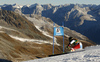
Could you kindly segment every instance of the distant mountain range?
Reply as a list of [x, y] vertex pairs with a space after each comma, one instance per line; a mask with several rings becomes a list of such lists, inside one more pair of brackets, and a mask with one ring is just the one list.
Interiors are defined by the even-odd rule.
[[0, 5], [1, 9], [6, 10], [10, 10], [20, 14], [24, 14], [29, 16], [33, 15], [37, 15], [46, 17], [51, 19], [51, 20], [59, 25], [61, 25], [62, 21], [63, 22], [65, 23], [65, 27], [67, 27], [80, 33], [86, 36], [90, 39], [98, 44], [100, 44], [99, 39], [100, 41], [100, 26], [99, 28], [100, 24], [100, 5], [96, 5], [88, 4], [90, 5], [86, 4], [88, 5], [84, 4], [68, 4], [55, 6], [51, 4], [48, 4], [42, 5], [35, 3], [37, 4], [27, 5], [23, 5], [23, 6], [16, 4], [11, 5], [9, 4]]

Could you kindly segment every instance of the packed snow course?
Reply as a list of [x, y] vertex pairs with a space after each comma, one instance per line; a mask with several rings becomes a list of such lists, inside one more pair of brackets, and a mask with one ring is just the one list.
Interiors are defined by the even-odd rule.
[[25, 62], [100, 62], [100, 45], [95, 46], [87, 47], [86, 46], [85, 51], [78, 52], [72, 53], [67, 54], [63, 55], [56, 56], [44, 58], [32, 60], [26, 61], [22, 61]]

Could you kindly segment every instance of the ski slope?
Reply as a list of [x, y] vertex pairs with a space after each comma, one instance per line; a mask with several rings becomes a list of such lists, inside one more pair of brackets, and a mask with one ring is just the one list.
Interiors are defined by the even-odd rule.
[[78, 52], [72, 53], [67, 54], [63, 55], [56, 56], [50, 57], [39, 59], [32, 60], [26, 61], [22, 61], [25, 62], [100, 62], [100, 45], [96, 45], [98, 46], [93, 46], [85, 48], [85, 51]]

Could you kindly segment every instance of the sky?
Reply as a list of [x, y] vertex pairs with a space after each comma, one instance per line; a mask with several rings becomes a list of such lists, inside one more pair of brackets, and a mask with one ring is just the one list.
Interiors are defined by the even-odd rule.
[[57, 5], [70, 4], [95, 4], [99, 5], [100, 4], [100, 0], [0, 0], [0, 5], [5, 4], [15, 4], [16, 3], [22, 5], [32, 4], [36, 3], [41, 4], [50, 4]]

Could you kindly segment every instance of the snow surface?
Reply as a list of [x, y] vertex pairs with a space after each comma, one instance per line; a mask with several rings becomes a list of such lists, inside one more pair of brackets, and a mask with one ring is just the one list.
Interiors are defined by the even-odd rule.
[[56, 56], [50, 57], [39, 59], [32, 60], [26, 61], [22, 61], [25, 62], [100, 62], [100, 45], [96, 45], [98, 46], [93, 46], [85, 48], [85, 51], [78, 52], [72, 53], [67, 54], [63, 55]]

